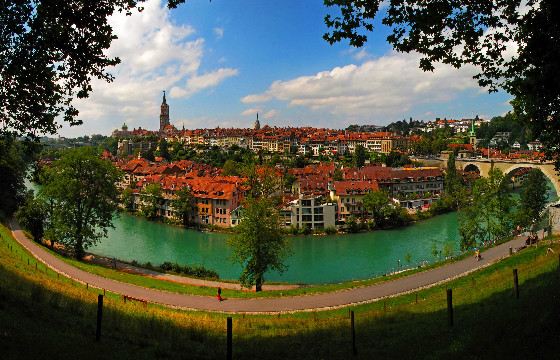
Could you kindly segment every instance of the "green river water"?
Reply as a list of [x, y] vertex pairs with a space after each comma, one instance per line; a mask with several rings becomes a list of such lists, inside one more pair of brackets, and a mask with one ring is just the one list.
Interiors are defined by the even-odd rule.
[[[397, 269], [399, 259], [401, 266], [412, 266], [422, 261], [433, 261], [432, 250], [433, 242], [441, 250], [446, 242], [457, 252], [459, 247], [456, 213], [450, 213], [417, 223], [404, 228], [356, 234], [324, 236], [305, 236], [291, 237], [292, 254], [287, 261], [288, 269], [284, 274], [270, 273], [266, 275], [267, 280], [306, 284], [339, 282], [348, 280], [374, 277]], [[167, 261], [176, 262], [180, 264], [201, 264], [208, 268], [216, 270], [222, 279], [235, 279], [239, 276], [241, 268], [230, 260], [231, 252], [226, 242], [228, 235], [217, 233], [204, 233], [149, 221], [142, 218], [126, 214], [121, 214], [114, 222], [115, 229], [109, 231], [108, 237], [88, 250], [96, 254], [157, 264]], [[412, 256], [409, 264], [404, 258], [408, 252]]]

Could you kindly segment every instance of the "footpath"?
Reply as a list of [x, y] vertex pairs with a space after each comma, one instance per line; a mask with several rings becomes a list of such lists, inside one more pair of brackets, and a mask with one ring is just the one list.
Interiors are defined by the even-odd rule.
[[274, 298], [236, 298], [226, 299], [221, 302], [214, 297], [182, 294], [146, 288], [102, 277], [79, 269], [52, 255], [41, 246], [29, 239], [16, 224], [11, 224], [12, 233], [17, 241], [40, 261], [53, 270], [82, 283], [86, 283], [90, 286], [138, 299], [173, 307], [187, 309], [224, 312], [251, 313], [267, 313], [309, 311], [341, 307], [353, 304], [366, 303], [432, 286], [469, 273], [498, 261], [508, 256], [510, 247], [514, 249], [524, 246], [526, 237], [519, 236], [510, 241], [488, 249], [482, 253], [482, 258], [479, 262], [473, 256], [429, 270], [420, 272], [401, 278], [372, 285], [326, 293]]

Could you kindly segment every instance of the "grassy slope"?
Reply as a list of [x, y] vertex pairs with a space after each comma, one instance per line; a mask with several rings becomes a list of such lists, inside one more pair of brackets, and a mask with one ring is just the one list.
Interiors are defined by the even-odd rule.
[[[355, 307], [358, 357], [367, 358], [556, 358], [560, 345], [558, 341], [560, 317], [556, 310], [560, 296], [560, 281], [557, 270], [560, 247], [554, 244], [556, 254], [547, 256], [545, 247], [527, 250], [498, 264], [447, 284], [418, 292], [418, 305], [413, 294]], [[15, 245], [4, 227], [0, 231], [4, 239], [0, 243], [0, 325], [0, 346], [3, 358], [222, 358], [225, 353], [225, 315], [199, 312], [189, 312], [131, 303], [124, 304], [116, 295], [107, 294], [105, 301], [102, 342], [94, 342], [96, 298], [98, 292], [57, 276], [41, 266], [35, 271], [34, 261], [27, 265], [28, 255]], [[234, 358], [349, 358], [351, 354], [348, 309], [276, 316], [234, 316]], [[456, 326], [451, 330], [446, 326], [445, 287], [453, 287]], [[513, 298], [511, 289], [512, 267], [520, 269], [521, 300]]]

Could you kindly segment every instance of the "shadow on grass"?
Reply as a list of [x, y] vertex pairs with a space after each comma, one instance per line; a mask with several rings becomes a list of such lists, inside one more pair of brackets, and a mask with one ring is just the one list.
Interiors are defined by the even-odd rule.
[[[21, 358], [140, 359], [169, 358], [225, 358], [225, 315], [185, 312], [132, 303], [123, 304], [118, 296], [108, 295], [105, 300], [101, 343], [95, 342], [96, 292], [68, 283], [61, 283], [43, 274], [35, 274], [32, 282], [18, 271], [0, 264], [0, 348], [4, 359]], [[557, 310], [560, 297], [560, 278], [556, 272], [548, 272], [521, 283], [521, 299], [514, 299], [511, 289], [498, 292], [475, 303], [455, 306], [455, 327], [447, 327], [447, 313], [444, 306], [435, 306], [440, 309], [428, 312], [418, 311], [410, 304], [402, 306], [394, 299], [388, 300], [387, 312], [379, 310], [363, 312], [356, 308], [356, 342], [359, 359], [439, 359], [508, 358], [530, 359], [557, 358], [560, 350], [559, 334], [560, 314]], [[349, 319], [324, 312], [315, 317], [275, 316], [234, 316], [234, 358], [283, 359], [346, 359], [352, 357]], [[445, 291], [441, 292], [441, 303], [445, 303]], [[464, 288], [454, 290], [454, 295], [461, 291], [470, 291]]]

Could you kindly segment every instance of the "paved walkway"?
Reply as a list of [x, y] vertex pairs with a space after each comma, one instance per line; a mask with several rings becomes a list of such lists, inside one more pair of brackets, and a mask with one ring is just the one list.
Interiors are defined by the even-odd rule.
[[159, 304], [188, 309], [228, 312], [253, 313], [266, 313], [304, 311], [333, 308], [354, 304], [372, 302], [385, 297], [397, 295], [433, 285], [471, 272], [508, 256], [510, 247], [517, 248], [524, 245], [526, 237], [518, 237], [508, 242], [489, 249], [482, 253], [482, 260], [478, 261], [473, 257], [468, 258], [433, 269], [413, 274], [402, 278], [373, 285], [327, 293], [289, 297], [244, 299], [233, 298], [220, 302], [214, 297], [180, 294], [146, 288], [109, 279], [86, 272], [70, 265], [49, 253], [41, 246], [29, 239], [24, 234], [16, 225], [12, 225], [12, 232], [17, 241], [33, 254], [36, 258], [54, 270], [71, 278], [98, 288]]

